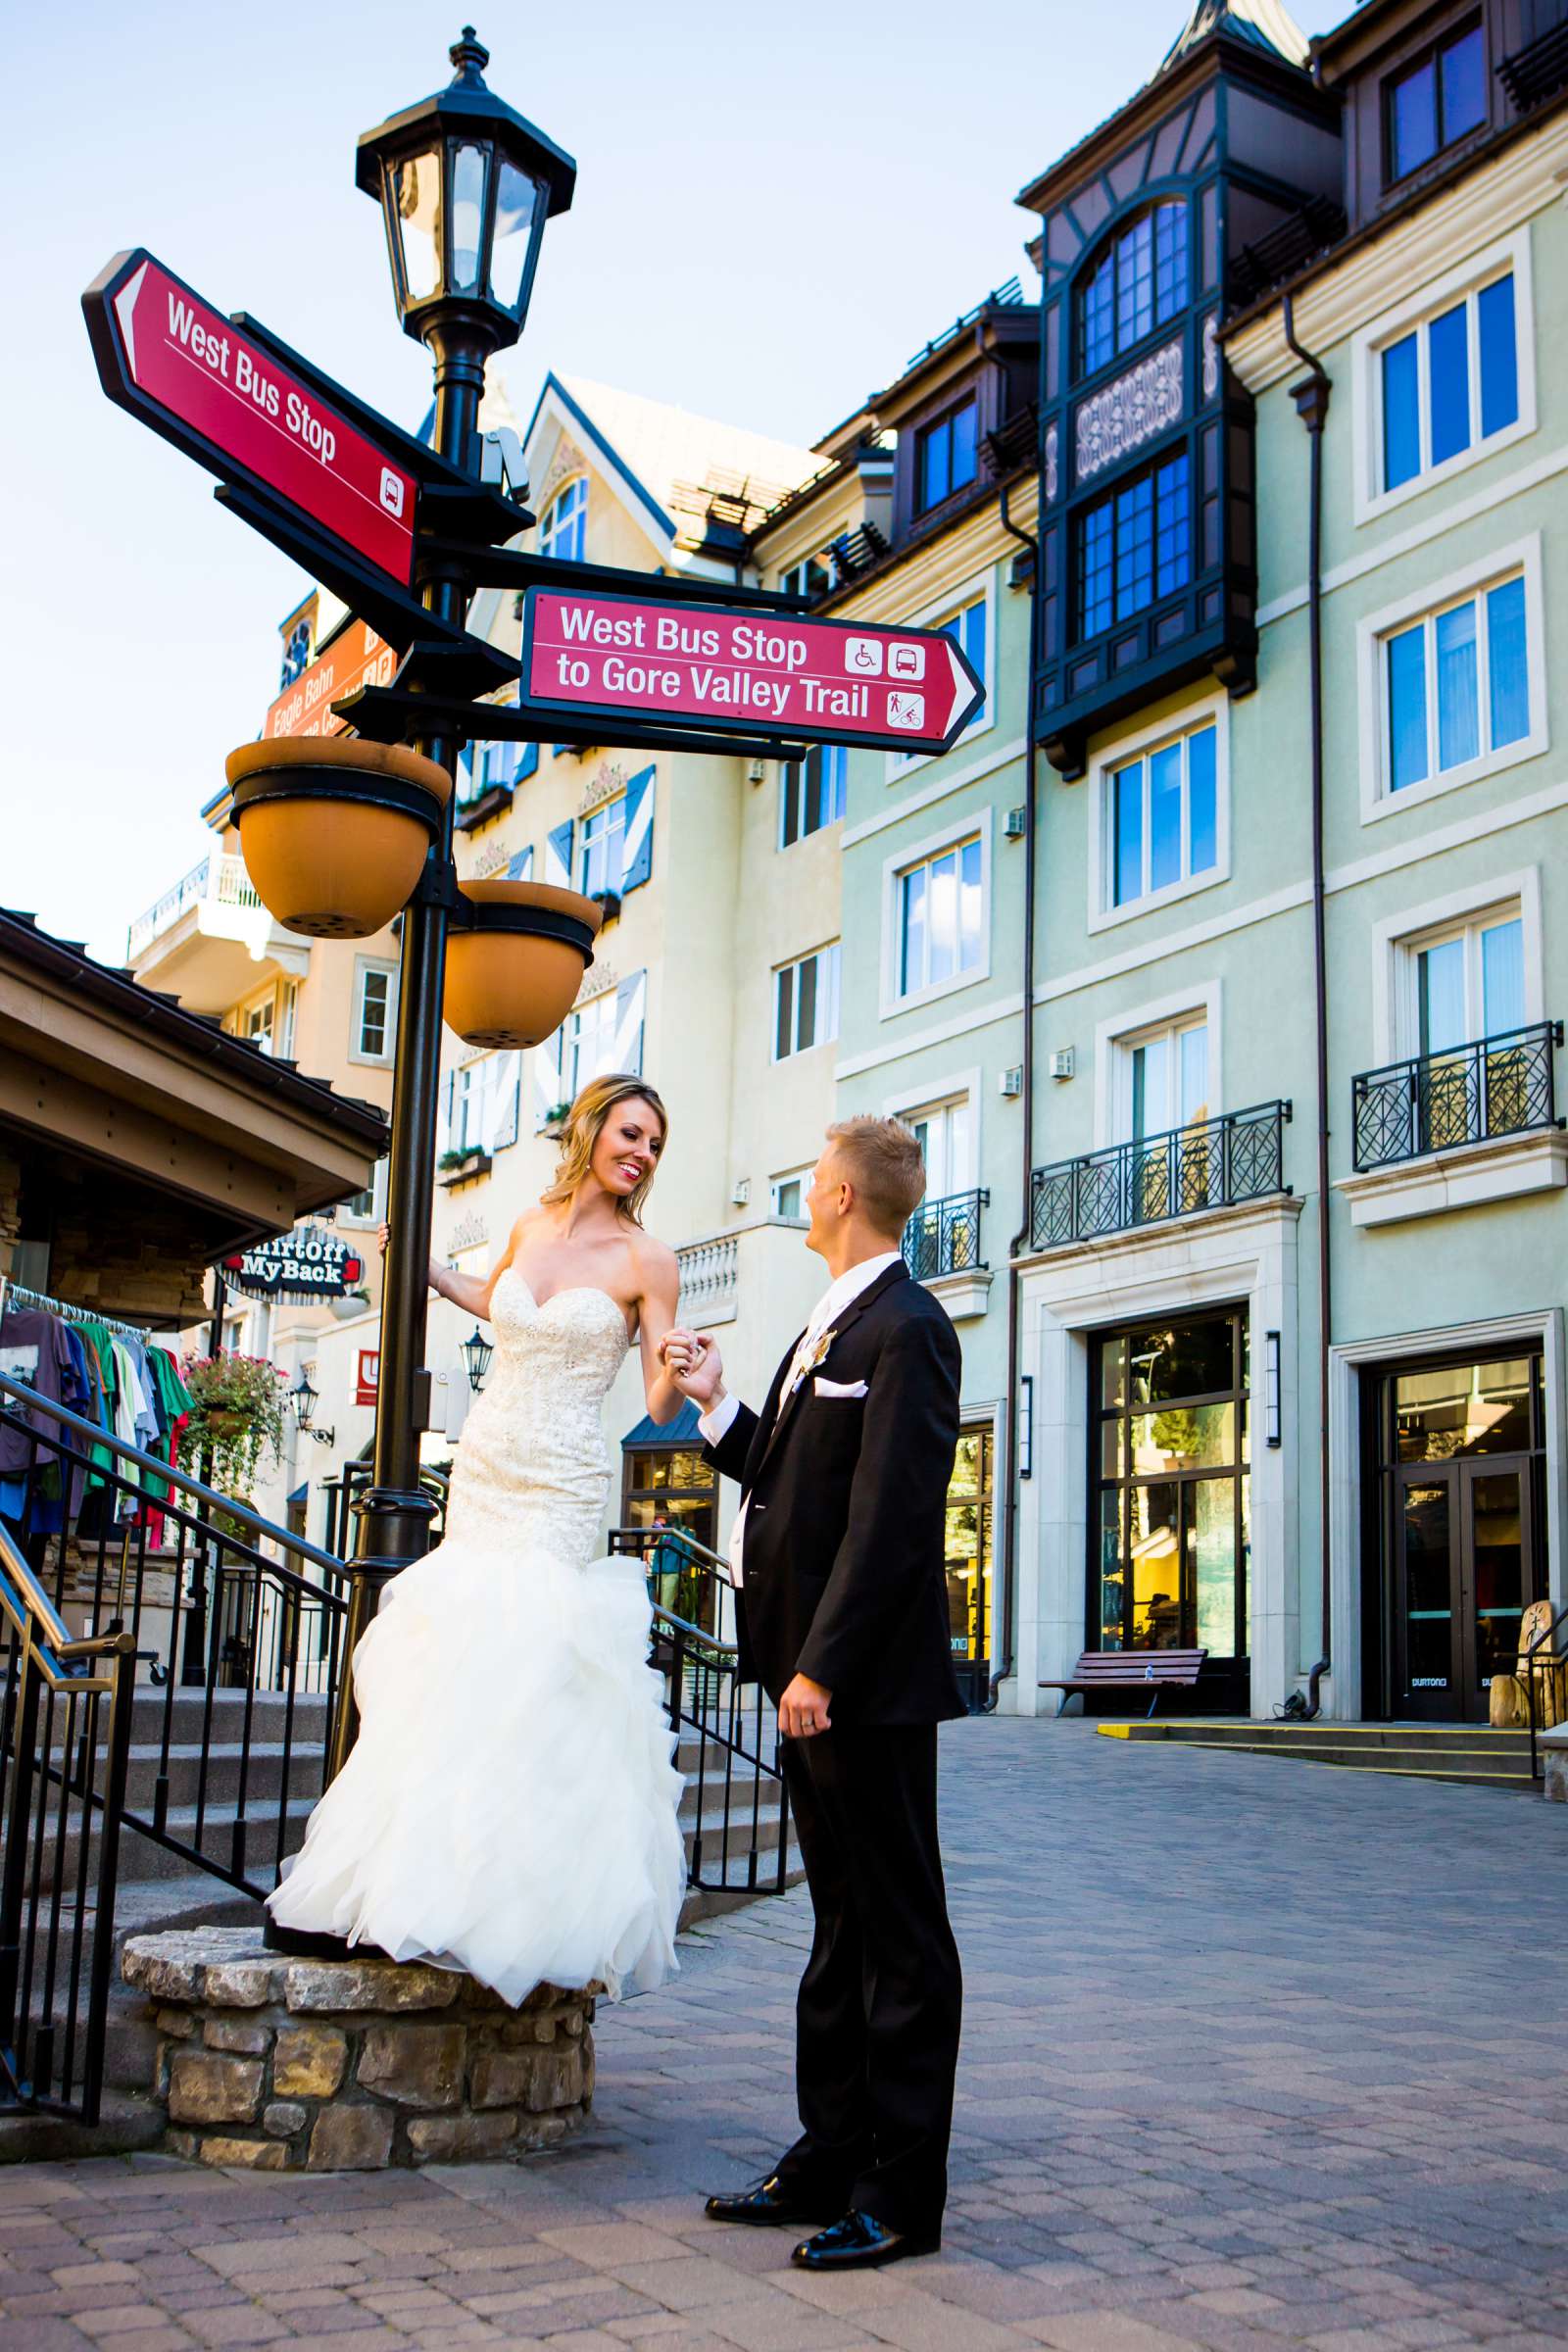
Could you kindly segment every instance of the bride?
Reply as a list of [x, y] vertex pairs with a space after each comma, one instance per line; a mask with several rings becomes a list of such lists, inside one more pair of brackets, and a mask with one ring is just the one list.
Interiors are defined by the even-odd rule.
[[398, 1575], [352, 1660], [361, 1733], [345, 1766], [313, 1813], [303, 1847], [268, 1903], [279, 1927], [368, 1942], [393, 1957], [464, 1969], [516, 2005], [538, 1983], [654, 1986], [676, 1967], [673, 1940], [687, 1874], [677, 1810], [682, 1790], [659, 1678], [647, 1663], [650, 1608], [640, 1560], [592, 1557], [610, 1485], [601, 1405], [632, 1344], [640, 1348], [649, 1415], [667, 1423], [683, 1402], [657, 1354], [675, 1314], [679, 1275], [673, 1250], [644, 1233], [639, 1216], [668, 1134], [660, 1097], [637, 1078], [611, 1075], [589, 1083], [570, 1107], [556, 1181], [519, 1220], [488, 1280], [431, 1265], [430, 1284], [463, 1309], [492, 1321], [498, 1346], [490, 1380], [466, 1421], [440, 1545]]

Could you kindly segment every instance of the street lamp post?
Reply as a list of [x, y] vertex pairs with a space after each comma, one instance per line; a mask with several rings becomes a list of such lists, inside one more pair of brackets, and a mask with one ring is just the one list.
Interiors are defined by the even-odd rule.
[[[487, 359], [521, 334], [546, 220], [569, 207], [576, 174], [573, 160], [488, 89], [481, 75], [489, 55], [468, 25], [450, 52], [456, 74], [448, 87], [390, 118], [359, 141], [356, 181], [382, 206], [396, 303], [405, 331], [427, 344], [435, 364], [434, 447], [438, 455], [477, 479], [477, 419]], [[340, 1770], [358, 1731], [349, 1661], [389, 1579], [424, 1552], [436, 1505], [419, 1484], [418, 1439], [427, 1418], [428, 1379], [421, 1372], [432, 1215], [444, 977], [451, 907], [453, 805], [450, 799], [403, 918], [388, 1196], [389, 1241], [385, 1257], [372, 1485], [361, 1504], [345, 1635], [344, 1668], [328, 1761], [330, 1774]], [[458, 553], [424, 557], [419, 580], [425, 607], [441, 620], [461, 628], [474, 582]], [[418, 752], [455, 777], [460, 742], [434, 729], [416, 742]]]

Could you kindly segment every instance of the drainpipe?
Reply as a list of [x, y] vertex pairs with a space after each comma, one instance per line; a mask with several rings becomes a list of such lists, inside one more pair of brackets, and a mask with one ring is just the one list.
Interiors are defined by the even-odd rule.
[[1032, 559], [1026, 715], [1023, 954], [1021, 1223], [1008, 1246], [1006, 1399], [1009, 1423], [1005, 1452], [1007, 1480], [1004, 1508], [1000, 1614], [1004, 1651], [993, 1672], [983, 1711], [996, 1711], [1002, 1684], [1013, 1667], [1018, 1501], [1018, 1410], [1021, 1283], [1013, 1261], [1030, 1238], [1033, 1130], [1036, 855], [1037, 682], [1041, 613], [1039, 541], [1010, 520], [1007, 487], [1002, 486], [998, 514], [1004, 528], [1028, 550]]
[[1310, 1670], [1306, 1715], [1309, 1720], [1320, 1713], [1319, 1684], [1332, 1658], [1330, 1426], [1331, 1259], [1329, 1154], [1329, 1056], [1328, 1053], [1322, 661], [1322, 439], [1332, 384], [1320, 362], [1296, 339], [1292, 295], [1283, 296], [1283, 328], [1286, 345], [1310, 372], [1291, 393], [1309, 437], [1308, 595], [1313, 933], [1317, 1116], [1320, 1461], [1320, 1544], [1322, 1559], [1322, 1655]]

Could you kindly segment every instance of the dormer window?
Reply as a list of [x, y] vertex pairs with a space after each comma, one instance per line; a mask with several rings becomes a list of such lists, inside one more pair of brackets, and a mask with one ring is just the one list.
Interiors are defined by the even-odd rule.
[[564, 488], [550, 506], [540, 526], [538, 551], [541, 555], [559, 560], [577, 563], [584, 560], [588, 491], [586, 479], [578, 477]]
[[1189, 295], [1188, 207], [1185, 199], [1159, 203], [1113, 238], [1078, 293], [1078, 330], [1079, 373], [1089, 375], [1136, 344], [1156, 327], [1174, 318], [1186, 306]]
[[1388, 177], [1392, 182], [1407, 175], [1486, 121], [1487, 99], [1483, 27], [1478, 21], [1440, 42], [1420, 62], [1393, 78], [1387, 88]]
[[923, 514], [944, 502], [950, 495], [975, 481], [978, 462], [977, 402], [972, 396], [919, 432], [917, 445], [916, 514]]

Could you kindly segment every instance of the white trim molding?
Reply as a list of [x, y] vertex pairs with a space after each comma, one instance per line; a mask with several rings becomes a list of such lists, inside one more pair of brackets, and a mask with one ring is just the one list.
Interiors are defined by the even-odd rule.
[[[1372, 823], [1541, 755], [1548, 749], [1546, 664], [1542, 584], [1542, 539], [1538, 530], [1408, 594], [1356, 623], [1361, 822]], [[1529, 726], [1525, 736], [1446, 770], [1434, 769], [1424, 780], [1391, 791], [1388, 703], [1384, 644], [1402, 627], [1519, 572], [1525, 588]], [[1435, 763], [1438, 745], [1428, 745]]]
[[[1113, 928], [1229, 880], [1231, 868], [1229, 732], [1229, 696], [1222, 692], [1205, 696], [1154, 725], [1146, 725], [1105, 745], [1093, 756], [1090, 766], [1088, 932], [1092, 935]], [[1115, 906], [1108, 903], [1114, 857], [1113, 774], [1160, 747], [1200, 732], [1209, 723], [1215, 729], [1215, 863], [1138, 898]], [[1186, 832], [1187, 788], [1184, 782], [1184, 837]]]
[[[1535, 335], [1530, 226], [1522, 223], [1512, 234], [1488, 245], [1441, 276], [1424, 284], [1352, 337], [1353, 512], [1356, 526], [1365, 525], [1536, 431], [1537, 425]], [[1381, 489], [1383, 442], [1382, 355], [1388, 348], [1468, 295], [1510, 273], [1513, 279], [1514, 328], [1519, 412], [1514, 422], [1482, 439], [1479, 411], [1472, 399], [1475, 436], [1467, 447], [1438, 466], [1429, 466], [1393, 489]], [[1427, 359], [1424, 347], [1419, 355], [1422, 383], [1426, 383]], [[1472, 372], [1472, 393], [1479, 389], [1479, 358]], [[1424, 414], [1430, 415], [1430, 391], [1425, 394]]]
[[1348, 1202], [1351, 1225], [1360, 1228], [1408, 1221], [1494, 1201], [1568, 1187], [1568, 1137], [1556, 1129], [1535, 1130], [1460, 1146], [1342, 1178], [1333, 1187]]
[[1345, 1721], [1362, 1715], [1362, 1477], [1359, 1377], [1362, 1370], [1469, 1349], [1478, 1361], [1523, 1342], [1542, 1345], [1545, 1434], [1545, 1511], [1548, 1592], [1556, 1606], [1568, 1596], [1565, 1575], [1565, 1521], [1568, 1517], [1568, 1447], [1565, 1443], [1563, 1313], [1556, 1306], [1423, 1332], [1405, 1332], [1330, 1347], [1330, 1567], [1334, 1663], [1332, 1714]]

